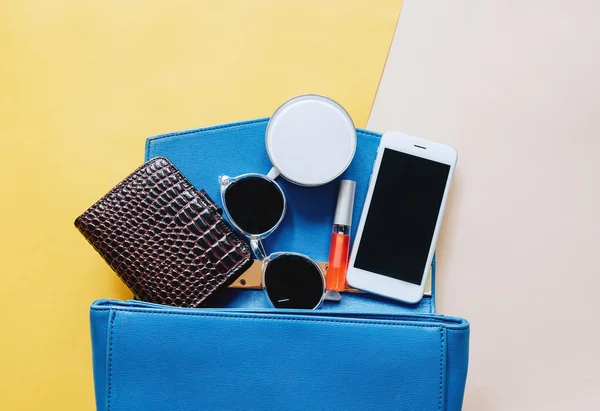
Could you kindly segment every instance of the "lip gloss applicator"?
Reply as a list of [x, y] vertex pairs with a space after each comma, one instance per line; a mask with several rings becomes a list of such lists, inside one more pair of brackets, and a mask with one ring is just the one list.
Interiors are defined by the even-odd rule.
[[356, 182], [351, 180], [341, 180], [334, 220], [333, 224], [326, 281], [327, 292], [330, 300], [337, 300], [341, 299], [339, 292], [345, 290], [346, 282], [346, 274], [348, 266], [350, 239], [350, 233], [355, 193]]

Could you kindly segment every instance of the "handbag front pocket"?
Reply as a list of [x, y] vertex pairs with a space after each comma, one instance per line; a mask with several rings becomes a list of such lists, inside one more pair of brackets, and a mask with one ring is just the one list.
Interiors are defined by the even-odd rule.
[[110, 410], [253, 409], [410, 409], [430, 410], [445, 409], [448, 341], [454, 331], [466, 330], [468, 339], [468, 323], [437, 316], [388, 316], [340, 314], [318, 314], [314, 312], [253, 312], [218, 310], [193, 310], [161, 308], [125, 303], [112, 307], [100, 304], [98, 313], [109, 307], [106, 318], [106, 388], [103, 402]]

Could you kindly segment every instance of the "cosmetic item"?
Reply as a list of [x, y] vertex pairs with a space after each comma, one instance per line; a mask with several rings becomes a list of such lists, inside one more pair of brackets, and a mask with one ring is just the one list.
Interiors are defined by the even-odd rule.
[[334, 101], [324, 96], [307, 94], [295, 97], [282, 104], [271, 117], [268, 123], [265, 135], [266, 150], [273, 167], [267, 175], [272, 179], [282, 176], [287, 180], [298, 185], [309, 187], [318, 186], [331, 182], [342, 174], [352, 162], [357, 146], [357, 133], [353, 121], [345, 109]]
[[350, 230], [351, 228], [356, 182], [351, 180], [342, 180], [340, 186], [334, 219], [331, 240], [328, 269], [326, 279], [326, 284], [327, 290], [339, 292], [345, 290], [346, 280], [346, 274], [348, 263], [350, 240]]

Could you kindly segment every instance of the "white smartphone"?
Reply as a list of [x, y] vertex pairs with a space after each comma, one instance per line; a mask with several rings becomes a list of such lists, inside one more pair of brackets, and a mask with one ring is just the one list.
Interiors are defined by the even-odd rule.
[[422, 299], [429, 269], [432, 261], [457, 157], [455, 149], [449, 146], [395, 132], [387, 132], [382, 137], [374, 165], [367, 194], [352, 250], [347, 275], [348, 284], [355, 288], [409, 303], [416, 303]]

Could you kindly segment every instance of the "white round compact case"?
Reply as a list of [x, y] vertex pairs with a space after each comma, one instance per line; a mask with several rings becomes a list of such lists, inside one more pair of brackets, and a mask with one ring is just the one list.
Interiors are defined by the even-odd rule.
[[356, 149], [357, 141], [356, 130], [352, 120], [344, 108], [334, 101], [324, 96], [308, 94], [292, 98], [279, 107], [268, 122], [266, 133], [266, 149], [273, 166], [268, 176], [274, 179], [279, 175], [291, 182], [303, 186], [316, 186], [326, 184], [341, 175], [351, 163]]

